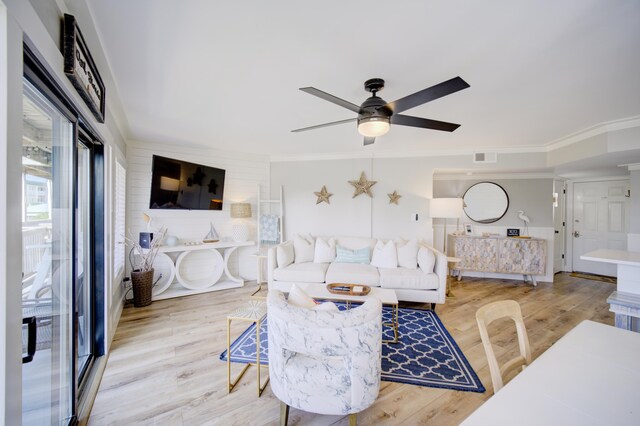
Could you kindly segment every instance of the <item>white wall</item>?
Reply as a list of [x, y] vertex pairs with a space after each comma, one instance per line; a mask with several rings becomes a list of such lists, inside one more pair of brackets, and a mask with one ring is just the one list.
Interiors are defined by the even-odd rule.
[[[430, 244], [434, 242], [432, 222], [429, 213], [428, 200], [433, 197], [433, 173], [465, 169], [481, 173], [484, 169], [496, 172], [513, 169], [513, 164], [527, 164], [533, 167], [546, 167], [546, 153], [526, 154], [498, 154], [496, 163], [484, 164], [474, 163], [472, 154], [406, 158], [370, 158], [336, 159], [290, 158], [274, 159], [271, 164], [271, 188], [274, 192], [281, 184], [284, 189], [285, 223], [285, 238], [290, 238], [296, 233], [310, 233], [318, 235], [337, 235], [370, 236], [381, 238], [410, 237], [416, 236]], [[352, 200], [353, 188], [347, 181], [358, 179], [361, 171], [365, 171], [368, 179], [379, 181], [372, 189], [374, 199], [363, 194]], [[315, 191], [319, 191], [324, 184], [330, 192], [334, 194], [329, 205], [325, 203], [316, 205]], [[387, 194], [396, 190], [402, 197], [397, 205], [389, 205]], [[410, 216], [418, 212], [419, 222], [412, 222]]]
[[[143, 213], [152, 216], [152, 228], [158, 228], [163, 225], [168, 228], [168, 235], [173, 235], [183, 241], [201, 241], [208, 231], [212, 222], [221, 239], [231, 238], [231, 221], [229, 217], [230, 204], [234, 202], [248, 202], [252, 204], [251, 239], [255, 240], [258, 184], [264, 197], [268, 197], [269, 168], [267, 157], [255, 156], [216, 150], [136, 141], [130, 141], [127, 147], [127, 228], [136, 238], [139, 232], [146, 231], [146, 224], [143, 220]], [[226, 169], [223, 211], [153, 210], [149, 209], [150, 190], [152, 171], [152, 155], [156, 155]], [[256, 260], [249, 255], [256, 251], [256, 246], [239, 248], [232, 256], [230, 263], [231, 272], [240, 276], [247, 280], [255, 280], [257, 275]]]
[[[410, 238], [415, 236], [430, 243], [432, 239], [431, 220], [428, 215], [428, 199], [431, 195], [433, 169], [425, 158], [361, 159], [271, 162], [271, 184], [272, 194], [281, 185], [283, 185], [285, 218], [285, 238], [290, 239], [295, 233], [310, 233], [314, 235], [341, 235], [386, 238]], [[372, 188], [373, 199], [364, 194], [352, 199], [354, 188], [348, 181], [358, 180], [363, 170], [368, 179], [378, 181]], [[324, 184], [332, 195], [329, 203], [316, 204], [315, 192], [319, 191]], [[402, 196], [398, 205], [390, 204], [388, 194], [396, 190]], [[410, 219], [411, 213], [418, 213], [419, 221], [413, 223]]]
[[[436, 175], [434, 182], [433, 192], [434, 198], [447, 197], [462, 197], [467, 190], [476, 183], [486, 181], [494, 182], [502, 187], [508, 195], [509, 201], [508, 209], [504, 216], [492, 225], [508, 227], [522, 227], [524, 223], [519, 219], [517, 211], [522, 209], [531, 220], [529, 226], [544, 227], [553, 227], [553, 178], [508, 179], [484, 177], [480, 179], [461, 179], [457, 180], [441, 179]], [[460, 222], [475, 223], [464, 215]]]

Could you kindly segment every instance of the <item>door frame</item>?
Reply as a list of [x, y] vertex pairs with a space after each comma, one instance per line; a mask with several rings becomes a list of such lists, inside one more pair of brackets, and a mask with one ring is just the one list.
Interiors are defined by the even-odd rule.
[[[568, 210], [567, 205], [568, 181], [561, 178], [553, 178], [553, 189], [558, 190], [557, 195], [558, 193], [557, 203], [558, 201], [558, 207], [554, 207], [554, 214], [556, 208], [560, 209], [559, 213], [561, 216], [562, 225], [559, 230], [559, 237], [562, 242], [562, 263], [558, 272], [563, 272], [567, 270], [567, 234]], [[555, 224], [555, 214], [554, 216], [554, 238], [553, 242], [554, 246], [553, 267], [554, 273], [555, 275], [555, 260], [556, 256], [555, 249]], [[562, 188], [556, 188], [556, 182], [562, 184]]]
[[617, 176], [597, 177], [574, 179], [567, 181], [566, 213], [565, 217], [566, 221], [566, 241], [567, 239], [565, 258], [565, 272], [574, 272], [573, 265], [574, 241], [573, 235], [574, 229], [574, 184], [579, 183], [599, 182], [625, 180], [629, 180], [631, 176], [627, 175], [622, 176]]

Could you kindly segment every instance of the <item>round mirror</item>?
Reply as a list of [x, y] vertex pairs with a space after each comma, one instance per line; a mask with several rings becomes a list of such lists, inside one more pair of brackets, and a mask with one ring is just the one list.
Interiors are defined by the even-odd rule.
[[463, 196], [464, 204], [464, 212], [472, 221], [480, 223], [492, 223], [497, 221], [504, 216], [508, 208], [509, 200], [507, 193], [500, 185], [490, 182], [481, 182], [475, 184], [468, 189]]

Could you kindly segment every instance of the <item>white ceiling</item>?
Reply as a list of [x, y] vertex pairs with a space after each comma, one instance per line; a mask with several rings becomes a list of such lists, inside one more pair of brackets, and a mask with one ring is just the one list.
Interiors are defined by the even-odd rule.
[[[446, 150], [539, 147], [596, 124], [640, 115], [640, 2], [636, 0], [498, 1], [459, 2], [451, 1], [336, 1], [309, 2], [289, 0], [273, 1], [148, 0], [124, 1], [87, 0], [118, 89], [106, 96], [119, 96], [128, 121], [127, 138], [166, 143], [202, 144], [221, 149], [285, 156], [369, 152], [405, 152], [415, 154]], [[309, 85], [360, 105], [367, 96], [362, 83], [373, 76], [385, 79], [388, 86], [379, 94], [388, 102], [459, 75], [470, 84], [470, 88], [413, 109], [405, 114], [458, 123], [462, 126], [452, 133], [395, 126], [372, 146], [364, 148], [354, 123], [294, 134], [292, 129], [353, 117], [350, 111], [297, 90]]]

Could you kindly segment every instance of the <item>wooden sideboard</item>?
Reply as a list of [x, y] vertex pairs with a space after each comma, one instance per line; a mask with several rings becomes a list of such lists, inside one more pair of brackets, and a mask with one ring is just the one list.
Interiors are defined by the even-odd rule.
[[537, 285], [534, 275], [545, 275], [547, 251], [547, 240], [532, 238], [528, 239], [503, 237], [485, 237], [449, 234], [447, 238], [448, 255], [462, 259], [456, 268], [462, 271], [469, 271], [514, 274], [523, 274], [525, 282], [529, 276], [534, 286]]

